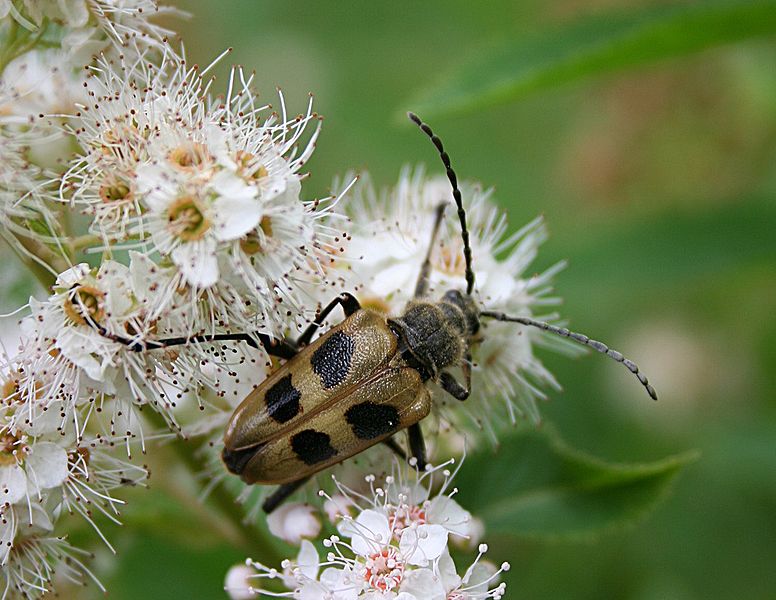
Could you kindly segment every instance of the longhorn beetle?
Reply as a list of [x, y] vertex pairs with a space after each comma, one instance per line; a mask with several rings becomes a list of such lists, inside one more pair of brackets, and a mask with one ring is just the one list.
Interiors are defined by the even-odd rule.
[[[442, 223], [444, 204], [437, 207], [429, 245], [416, 285], [413, 298], [401, 315], [391, 318], [360, 306], [355, 296], [344, 292], [327, 304], [295, 342], [256, 335], [268, 354], [288, 361], [284, 363], [242, 401], [231, 417], [226, 428], [222, 458], [229, 471], [239, 475], [246, 483], [281, 484], [263, 503], [264, 511], [271, 512], [313, 475], [382, 441], [403, 457], [404, 452], [391, 436], [407, 428], [410, 452], [421, 470], [425, 465], [425, 446], [419, 422], [430, 413], [432, 401], [427, 382], [434, 381], [457, 400], [465, 401], [471, 392], [471, 353], [482, 319], [492, 319], [540, 329], [589, 347], [623, 364], [636, 376], [654, 400], [657, 394], [636, 364], [608, 346], [585, 335], [527, 317], [509, 315], [479, 307], [473, 295], [475, 280], [465, 212], [456, 176], [441, 140], [413, 112], [407, 115], [430, 138], [439, 153], [450, 182], [460, 224], [465, 262], [466, 292], [454, 288], [435, 301], [427, 297], [433, 249]], [[103, 335], [138, 351], [196, 342], [243, 341], [257, 347], [256, 339], [247, 334], [226, 334], [167, 339], [142, 343], [112, 334], [92, 321], [91, 325]], [[312, 337], [335, 307], [342, 306], [346, 319], [311, 342]], [[465, 381], [461, 384], [448, 370], [460, 366]]]

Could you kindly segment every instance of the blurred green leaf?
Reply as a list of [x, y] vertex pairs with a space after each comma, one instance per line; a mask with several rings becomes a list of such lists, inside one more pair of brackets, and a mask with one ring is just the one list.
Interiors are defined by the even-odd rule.
[[[770, 234], [776, 221], [776, 206], [771, 197], [751, 195], [717, 206], [704, 207], [703, 211], [688, 209], [670, 209], [655, 215], [599, 224], [580, 228], [571, 236], [555, 236], [553, 249], [558, 255], [545, 254], [549, 263], [568, 257], [571, 266], [563, 274], [562, 293], [570, 299], [595, 287], [597, 304], [589, 310], [600, 313], [604, 301], [610, 306], [638, 302], [643, 290], [652, 287], [660, 293], [671, 293], [678, 288], [685, 289], [691, 284], [716, 278], [729, 277], [729, 273], [754, 265], [771, 265], [776, 258], [776, 238]], [[637, 280], [640, 286], [634, 287], [626, 284]]]
[[484, 452], [469, 458], [457, 479], [462, 504], [484, 520], [490, 538], [508, 537], [548, 540], [570, 540], [591, 539], [603, 533], [632, 525], [647, 514], [664, 498], [672, 483], [683, 467], [697, 458], [698, 453], [694, 451], [672, 456], [652, 463], [624, 464], [609, 463], [569, 447], [551, 430], [521, 432], [506, 439], [496, 461], [490, 453]]
[[734, 2], [705, 2], [684, 6], [659, 6], [642, 10], [595, 15], [556, 29], [510, 40], [457, 70], [446, 80], [406, 105], [426, 118], [432, 115], [464, 112], [485, 106], [513, 101], [528, 94], [580, 79], [696, 52], [705, 48], [776, 33], [776, 0], [750, 0]]

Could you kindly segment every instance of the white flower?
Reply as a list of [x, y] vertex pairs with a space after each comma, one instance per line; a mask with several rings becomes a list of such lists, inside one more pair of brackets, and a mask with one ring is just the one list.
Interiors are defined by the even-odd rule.
[[500, 600], [505, 592], [506, 584], [499, 581], [499, 576], [510, 569], [509, 563], [502, 563], [498, 569], [491, 563], [482, 559], [488, 549], [486, 544], [480, 544], [478, 548], [478, 554], [474, 562], [470, 565], [462, 576], [458, 575], [453, 559], [447, 551], [443, 554], [438, 564], [439, 579], [444, 591], [444, 597], [450, 600], [485, 600], [489, 598]]
[[45, 19], [61, 27], [62, 47], [70, 53], [74, 62], [80, 61], [85, 62], [93, 55], [113, 44], [124, 52], [130, 52], [137, 46], [159, 47], [165, 38], [175, 33], [154, 22], [159, 14], [185, 15], [181, 11], [160, 5], [154, 0], [55, 0], [24, 0], [14, 3], [9, 0], [1, 0], [0, 5], [0, 18], [9, 14], [34, 36], [41, 27], [46, 27]]
[[224, 588], [231, 600], [249, 600], [257, 596], [258, 592], [251, 584], [251, 578], [256, 577], [256, 570], [245, 564], [237, 564], [230, 568], [226, 576], [224, 584]]
[[510, 567], [506, 564], [497, 570], [481, 559], [488, 547], [479, 545], [479, 553], [473, 564], [459, 575], [448, 551], [449, 536], [469, 534], [471, 517], [445, 493], [455, 475], [447, 469], [449, 462], [422, 473], [394, 463], [394, 474], [384, 478], [380, 485], [372, 474], [364, 478], [368, 490], [354, 491], [335, 480], [339, 493], [333, 496], [320, 492], [337, 509], [339, 534], [323, 539], [323, 546], [329, 550], [322, 561], [311, 541], [303, 540], [296, 561], [283, 561], [281, 572], [250, 560], [246, 562], [256, 570], [255, 578], [280, 578], [289, 592], [272, 592], [280, 596], [292, 596], [299, 600], [480, 600], [502, 598], [505, 584], [498, 584], [498, 576]]
[[145, 467], [134, 465], [111, 454], [110, 447], [117, 442], [124, 441], [100, 437], [96, 437], [88, 440], [84, 439], [77, 445], [72, 445], [67, 455], [67, 475], [62, 485], [62, 507], [69, 512], [81, 515], [95, 530], [108, 547], [113, 550], [112, 546], [94, 521], [94, 511], [99, 512], [113, 522], [118, 524], [119, 507], [125, 503], [113, 496], [115, 490], [128, 486], [144, 485], [148, 477], [148, 472]]
[[[90, 554], [72, 546], [62, 538], [51, 536], [52, 525], [45, 512], [39, 505], [34, 504], [18, 511], [19, 515], [14, 514], [18, 507], [4, 510], [0, 524], [0, 551], [4, 581], [4, 596], [31, 599], [40, 598], [52, 591], [52, 581], [55, 576], [61, 581], [69, 581], [77, 585], [84, 585], [84, 579], [89, 577], [104, 593], [105, 589], [81, 560]], [[8, 544], [6, 535], [9, 523], [23, 520], [19, 525], [19, 534], [12, 546]]]
[[271, 533], [282, 540], [295, 545], [300, 543], [305, 538], [309, 539], [317, 537], [321, 529], [321, 523], [315, 509], [310, 504], [294, 503], [287, 503], [272, 512], [267, 518], [267, 524]]
[[107, 248], [119, 243], [158, 262], [160, 267], [174, 266], [177, 274], [170, 286], [189, 295], [194, 310], [185, 325], [189, 332], [209, 331], [226, 322], [237, 330], [283, 335], [291, 322], [311, 318], [316, 308], [303, 284], [321, 279], [324, 264], [341, 251], [339, 217], [331, 215], [330, 202], [304, 201], [301, 197], [301, 169], [312, 153], [319, 126], [304, 140], [306, 126], [319, 120], [309, 104], [306, 114], [287, 119], [281, 95], [281, 115], [265, 115], [241, 69], [233, 70], [226, 98], [212, 98], [204, 72], [189, 66], [169, 50], [158, 67], [146, 61], [99, 61], [87, 83], [91, 100], [74, 123], [73, 132], [84, 153], [72, 162], [61, 186], [59, 200], [68, 200], [84, 207], [93, 217], [90, 229]]
[[67, 477], [67, 451], [59, 445], [46, 441], [35, 441], [22, 434], [18, 437], [6, 429], [0, 436], [0, 502], [12, 504], [33, 499], [40, 500], [45, 490], [60, 486]]
[[[404, 169], [395, 187], [379, 193], [370, 185], [368, 177], [362, 176], [345, 208], [352, 221], [350, 229], [352, 236], [343, 258], [328, 271], [327, 278], [338, 281], [341, 288], [355, 294], [363, 306], [381, 311], [393, 316], [401, 314], [413, 294], [423, 261], [429, 248], [436, 208], [440, 205], [447, 206], [439, 237], [432, 251], [428, 297], [436, 302], [449, 289], [465, 289], [465, 268], [460, 227], [449, 182], [443, 177], [427, 177], [422, 169]], [[529, 315], [559, 301], [549, 295], [551, 278], [563, 265], [558, 265], [539, 275], [526, 272], [546, 234], [541, 219], [536, 219], [514, 234], [507, 235], [506, 215], [492, 203], [492, 190], [483, 191], [476, 185], [463, 182], [461, 186], [470, 234], [476, 283], [475, 294], [481, 306], [517, 315]], [[483, 323], [481, 339], [473, 347], [472, 401], [463, 403], [452, 400], [440, 390], [434, 389], [434, 406], [446, 420], [459, 425], [474, 425], [477, 430], [493, 427], [482, 415], [497, 415], [502, 405], [511, 421], [525, 414], [538, 421], [536, 400], [544, 397], [543, 386], [558, 386], [554, 378], [534, 355], [534, 345], [546, 343], [547, 336], [538, 331], [520, 330], [510, 323]], [[555, 315], [541, 314], [547, 320]]]
[[18, 121], [20, 124], [42, 115], [57, 114], [72, 114], [75, 110], [76, 103], [83, 103], [87, 99], [83, 85], [84, 77], [78, 72], [80, 66], [70, 62], [66, 54], [58, 50], [35, 50], [22, 55], [7, 65], [0, 80], [0, 88], [5, 88], [6, 96], [4, 101], [0, 106], [0, 114], [21, 117]]

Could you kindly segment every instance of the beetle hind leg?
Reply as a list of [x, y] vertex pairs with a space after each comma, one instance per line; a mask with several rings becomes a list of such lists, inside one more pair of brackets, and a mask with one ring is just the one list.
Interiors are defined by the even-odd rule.
[[311, 477], [304, 477], [300, 479], [289, 483], [280, 485], [276, 490], [263, 501], [262, 506], [262, 510], [268, 514], [272, 512], [290, 496], [309, 480]]
[[415, 465], [420, 472], [424, 471], [426, 467], [426, 451], [424, 437], [420, 425], [417, 422], [408, 428], [408, 433], [411, 457], [415, 459], [416, 463]]
[[407, 460], [407, 454], [396, 441], [393, 437], [383, 440], [383, 444], [385, 445], [398, 456], [401, 460]]

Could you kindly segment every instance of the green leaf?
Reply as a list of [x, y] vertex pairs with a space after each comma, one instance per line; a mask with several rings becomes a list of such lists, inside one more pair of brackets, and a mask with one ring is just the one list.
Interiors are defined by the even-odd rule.
[[527, 430], [506, 439], [496, 458], [487, 451], [467, 459], [457, 478], [461, 504], [484, 520], [489, 538], [515, 538], [549, 540], [580, 540], [591, 539], [603, 533], [633, 525], [652, 510], [665, 496], [676, 477], [683, 467], [697, 458], [698, 452], [687, 452], [650, 463], [628, 464], [609, 463], [568, 447], [551, 431]]
[[710, 47], [776, 33], [776, 0], [751, 0], [747, 1], [703, 2], [686, 6], [662, 6], [624, 13], [602, 14], [580, 20], [560, 28], [510, 40], [457, 70], [446, 80], [407, 105], [425, 118], [433, 115], [457, 113], [516, 100], [529, 94], [580, 79], [696, 52]]

